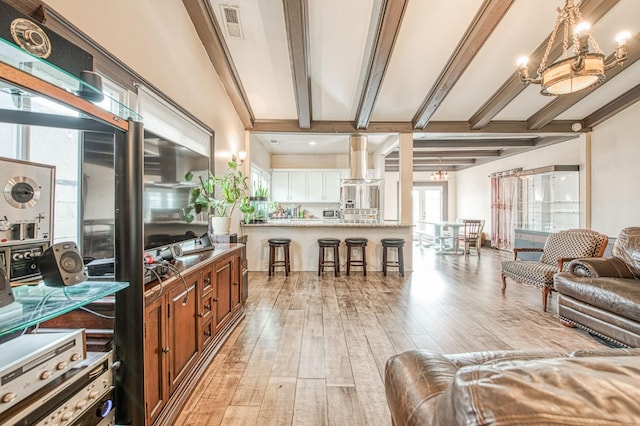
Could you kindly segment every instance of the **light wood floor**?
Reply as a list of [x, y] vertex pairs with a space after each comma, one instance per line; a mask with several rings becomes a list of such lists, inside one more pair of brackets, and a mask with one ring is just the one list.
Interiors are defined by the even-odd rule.
[[603, 346], [583, 332], [561, 326], [555, 315], [555, 294], [546, 313], [541, 312], [541, 292], [509, 281], [505, 297], [500, 290], [499, 260], [511, 258], [511, 254], [484, 249], [481, 256], [437, 256], [429, 249], [415, 249], [413, 273], [401, 279], [394, 270], [387, 278], [378, 273], [335, 278], [327, 272], [322, 278], [311, 272], [294, 273], [286, 279], [281, 272], [270, 278], [264, 273], [251, 273], [246, 316], [215, 358], [179, 417], [176, 425], [391, 425], [384, 392], [383, 375], [385, 361], [389, 356], [410, 349], [421, 348], [444, 353], [505, 349], [551, 349], [570, 350]]

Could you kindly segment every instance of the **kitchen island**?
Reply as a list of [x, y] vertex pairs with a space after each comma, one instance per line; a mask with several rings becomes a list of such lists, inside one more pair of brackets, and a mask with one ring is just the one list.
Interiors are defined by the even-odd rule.
[[[369, 240], [366, 250], [367, 260], [367, 271], [382, 271], [382, 247], [380, 242], [381, 238], [401, 238], [405, 239], [404, 254], [405, 272], [412, 271], [412, 225], [403, 225], [396, 222], [372, 223], [343, 223], [336, 221], [293, 219], [291, 220], [277, 220], [261, 224], [242, 224], [242, 231], [247, 237], [247, 254], [249, 271], [268, 271], [268, 261], [269, 247], [267, 240], [271, 238], [288, 238], [292, 240], [290, 249], [291, 265], [291, 271], [317, 271], [318, 263], [318, 246], [317, 239], [322, 238], [336, 238], [342, 241], [340, 248], [341, 273], [346, 272], [346, 247], [344, 243], [345, 238], [363, 237]], [[353, 267], [352, 273], [360, 274], [361, 267]], [[390, 259], [395, 259], [395, 249], [389, 252]], [[397, 274], [397, 268], [389, 268], [391, 275]], [[276, 272], [283, 271], [283, 268], [277, 268]]]

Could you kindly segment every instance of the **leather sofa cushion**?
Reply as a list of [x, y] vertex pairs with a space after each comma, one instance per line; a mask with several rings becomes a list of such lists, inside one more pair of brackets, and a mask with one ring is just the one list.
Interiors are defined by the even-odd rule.
[[577, 277], [568, 273], [558, 273], [554, 278], [554, 284], [556, 291], [585, 303], [636, 321], [640, 321], [640, 281], [636, 279], [608, 278], [597, 278]]
[[637, 424], [640, 419], [640, 357], [634, 356], [617, 357], [557, 358], [520, 361], [507, 361], [490, 365], [463, 366], [457, 373], [453, 382], [440, 397], [434, 411], [433, 424], [442, 426], [457, 425], [604, 425]]

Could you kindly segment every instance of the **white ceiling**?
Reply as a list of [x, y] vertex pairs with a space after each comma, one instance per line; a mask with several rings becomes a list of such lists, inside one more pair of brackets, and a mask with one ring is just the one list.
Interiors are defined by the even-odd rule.
[[[397, 4], [398, 0], [301, 0], [307, 6], [311, 122], [353, 122], [357, 119], [358, 107], [364, 88], [382, 5]], [[411, 123], [478, 12], [488, 2], [481, 0], [409, 0], [407, 4], [371, 116], [371, 122], [396, 122]], [[285, 15], [286, 0], [208, 0], [216, 17], [255, 121], [298, 121], [298, 112]], [[565, 0], [515, 0], [431, 117], [431, 122], [448, 121], [467, 122], [516, 70], [516, 61], [519, 56], [531, 54], [551, 32], [557, 16], [557, 8], [564, 5]], [[311, 134], [302, 129], [300, 133], [253, 133], [253, 139], [275, 154], [348, 153], [348, 134]], [[556, 120], [581, 120], [640, 83], [640, 62], [626, 65], [621, 73], [557, 116]], [[623, 29], [634, 35], [640, 31], [640, 0], [619, 0], [615, 6], [592, 27], [592, 32], [605, 54], [611, 53], [615, 47], [614, 36]], [[556, 98], [539, 95], [539, 86], [532, 85], [524, 90], [493, 117], [492, 121], [509, 120], [524, 122]], [[220, 17], [222, 3], [239, 7], [243, 33], [243, 39], [230, 38]], [[394, 136], [371, 134], [369, 138], [370, 152]], [[416, 130], [415, 139], [434, 139], [434, 135]], [[453, 138], [482, 137], [477, 133], [466, 135], [457, 134]], [[505, 134], [487, 134], [485, 138], [505, 137]], [[533, 131], [523, 137], [540, 136]]]

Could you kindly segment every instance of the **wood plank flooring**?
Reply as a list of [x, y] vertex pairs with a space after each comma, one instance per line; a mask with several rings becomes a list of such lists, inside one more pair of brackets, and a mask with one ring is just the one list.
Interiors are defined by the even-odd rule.
[[249, 298], [245, 308], [246, 316], [221, 349], [204, 375], [175, 424], [196, 426], [231, 425], [391, 425], [384, 392], [383, 377], [385, 361], [390, 356], [410, 349], [419, 348], [445, 353], [508, 349], [548, 349], [568, 351], [603, 346], [580, 330], [563, 327], [556, 317], [555, 294], [546, 313], [542, 313], [540, 291], [508, 281], [506, 295], [501, 294], [499, 261], [511, 258], [512, 254], [485, 249], [480, 256], [439, 256], [429, 249], [414, 248], [414, 272], [401, 279], [394, 270], [386, 278], [379, 273], [369, 273], [366, 278], [360, 273], [334, 278], [329, 272], [318, 278], [317, 273], [299, 272], [286, 277], [281, 272], [270, 278], [264, 273], [250, 273]]

